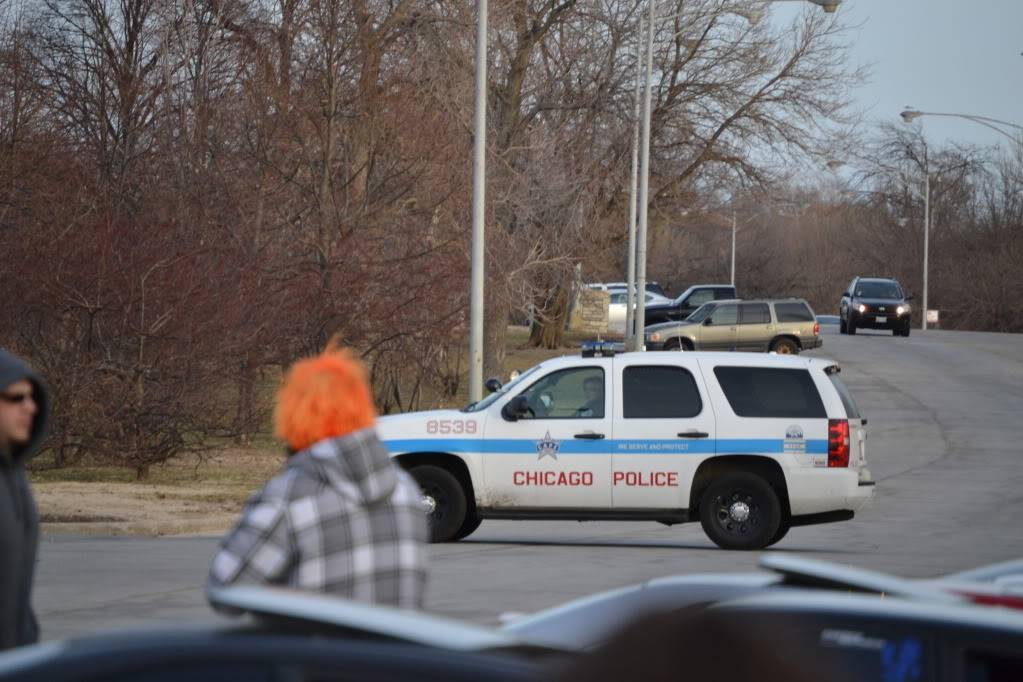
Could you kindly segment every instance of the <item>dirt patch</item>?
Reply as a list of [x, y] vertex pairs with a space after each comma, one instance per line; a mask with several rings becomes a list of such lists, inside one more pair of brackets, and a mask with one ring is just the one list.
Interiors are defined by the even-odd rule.
[[154, 469], [148, 481], [123, 481], [123, 470], [98, 467], [86, 467], [33, 474], [33, 487], [44, 533], [118, 535], [171, 535], [222, 534], [235, 523], [247, 498], [277, 471], [284, 459], [277, 448], [254, 448], [219, 452], [204, 463], [182, 461]]

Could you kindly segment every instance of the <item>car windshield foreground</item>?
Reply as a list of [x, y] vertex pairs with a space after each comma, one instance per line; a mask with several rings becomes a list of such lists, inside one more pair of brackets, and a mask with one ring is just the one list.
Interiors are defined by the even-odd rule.
[[261, 586], [237, 586], [210, 590], [207, 597], [217, 611], [241, 617], [216, 625], [117, 633], [27, 647], [0, 655], [0, 680], [7, 682], [217, 682], [235, 680], [266, 682], [392, 682], [396, 680], [497, 680], [511, 682], [542, 679], [542, 672], [553, 662], [566, 660], [567, 653], [494, 629], [413, 611], [364, 604], [321, 594]]
[[[985, 600], [982, 592], [964, 593], [959, 574], [928, 580], [910, 580], [874, 571], [779, 553], [765, 553], [760, 560], [761, 571], [752, 573], [699, 573], [665, 577], [588, 596], [532, 614], [505, 616], [504, 632], [567, 650], [590, 651], [610, 640], [626, 624], [657, 613], [712, 607], [726, 610], [747, 608], [751, 604], [773, 598], [788, 611], [817, 598], [823, 614], [850, 600], [850, 595], [862, 595], [864, 599], [855, 610], [872, 615], [870, 629], [877, 633], [889, 613], [913, 611], [915, 604], [932, 614], [915, 625], [917, 637], [929, 637], [931, 628], [952, 626], [961, 618], [973, 626], [999, 628], [1008, 624], [1018, 646], [1023, 643], [1023, 604], [1010, 609], [988, 608], [995, 603]], [[853, 632], [851, 615], [848, 623], [834, 616], [828, 627]], [[1023, 663], [1023, 647], [1016, 650], [1017, 666]], [[884, 681], [891, 678], [867, 676], [855, 679]], [[908, 680], [927, 680], [931, 677], [909, 677]], [[811, 609], [805, 610], [807, 620], [815, 612]], [[1013, 607], [1012, 602], [997, 605]], [[954, 676], [946, 679], [966, 679]]]

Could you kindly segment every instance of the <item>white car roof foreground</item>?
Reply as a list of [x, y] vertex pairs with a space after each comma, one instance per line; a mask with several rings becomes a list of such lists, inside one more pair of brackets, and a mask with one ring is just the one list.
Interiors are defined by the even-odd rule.
[[529, 647], [535, 644], [509, 634], [485, 627], [415, 611], [362, 603], [337, 597], [282, 588], [250, 585], [210, 588], [207, 594], [209, 602], [217, 609], [236, 614], [248, 614], [258, 619], [283, 619], [298, 620], [335, 628], [342, 628], [387, 639], [458, 651], [475, 651]]
[[[818, 367], [822, 369], [839, 364], [835, 361], [827, 358], [811, 357], [800, 355], [782, 355], [770, 353], [733, 352], [727, 351], [687, 351], [686, 356], [694, 356], [711, 364], [729, 366], [750, 366], [808, 368]], [[660, 364], [670, 364], [670, 353], [653, 353], [648, 351], [616, 353], [614, 357], [629, 359], [641, 358]], [[577, 364], [576, 360], [592, 360], [593, 358], [583, 358], [581, 351], [575, 354], [560, 356], [543, 361], [537, 366], [552, 366], [556, 364]]]

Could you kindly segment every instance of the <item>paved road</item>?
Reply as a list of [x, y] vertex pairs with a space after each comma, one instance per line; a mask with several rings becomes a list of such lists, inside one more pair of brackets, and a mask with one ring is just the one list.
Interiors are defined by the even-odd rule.
[[[777, 549], [912, 576], [929, 576], [1023, 555], [1023, 533], [1016, 513], [1023, 503], [1023, 336], [914, 330], [909, 340], [866, 331], [847, 338], [829, 326], [825, 346], [812, 354], [836, 358], [870, 425], [868, 460], [879, 485], [874, 503], [850, 523], [794, 529]], [[427, 606], [431, 610], [488, 624], [504, 611], [531, 611], [595, 591], [661, 575], [698, 571], [743, 571], [754, 567], [758, 554], [718, 551], [694, 524], [669, 528], [651, 523], [487, 522], [465, 542], [432, 547], [433, 564]], [[35, 600], [47, 639], [104, 629], [212, 619], [201, 593], [207, 563], [217, 541], [212, 538], [151, 539], [51, 537], [43, 542]]]

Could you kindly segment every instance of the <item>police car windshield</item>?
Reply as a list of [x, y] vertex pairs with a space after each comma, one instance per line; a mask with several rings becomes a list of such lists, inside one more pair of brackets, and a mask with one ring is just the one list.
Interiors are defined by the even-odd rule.
[[465, 407], [462, 411], [467, 413], [481, 411], [485, 409], [527, 377], [534, 373], [541, 365], [537, 365], [527, 370], [514, 379], [503, 385], [501, 389], [485, 397], [481, 400]]
[[716, 303], [706, 303], [691, 314], [686, 320], [690, 322], [701, 322], [709, 316], [716, 306]]

